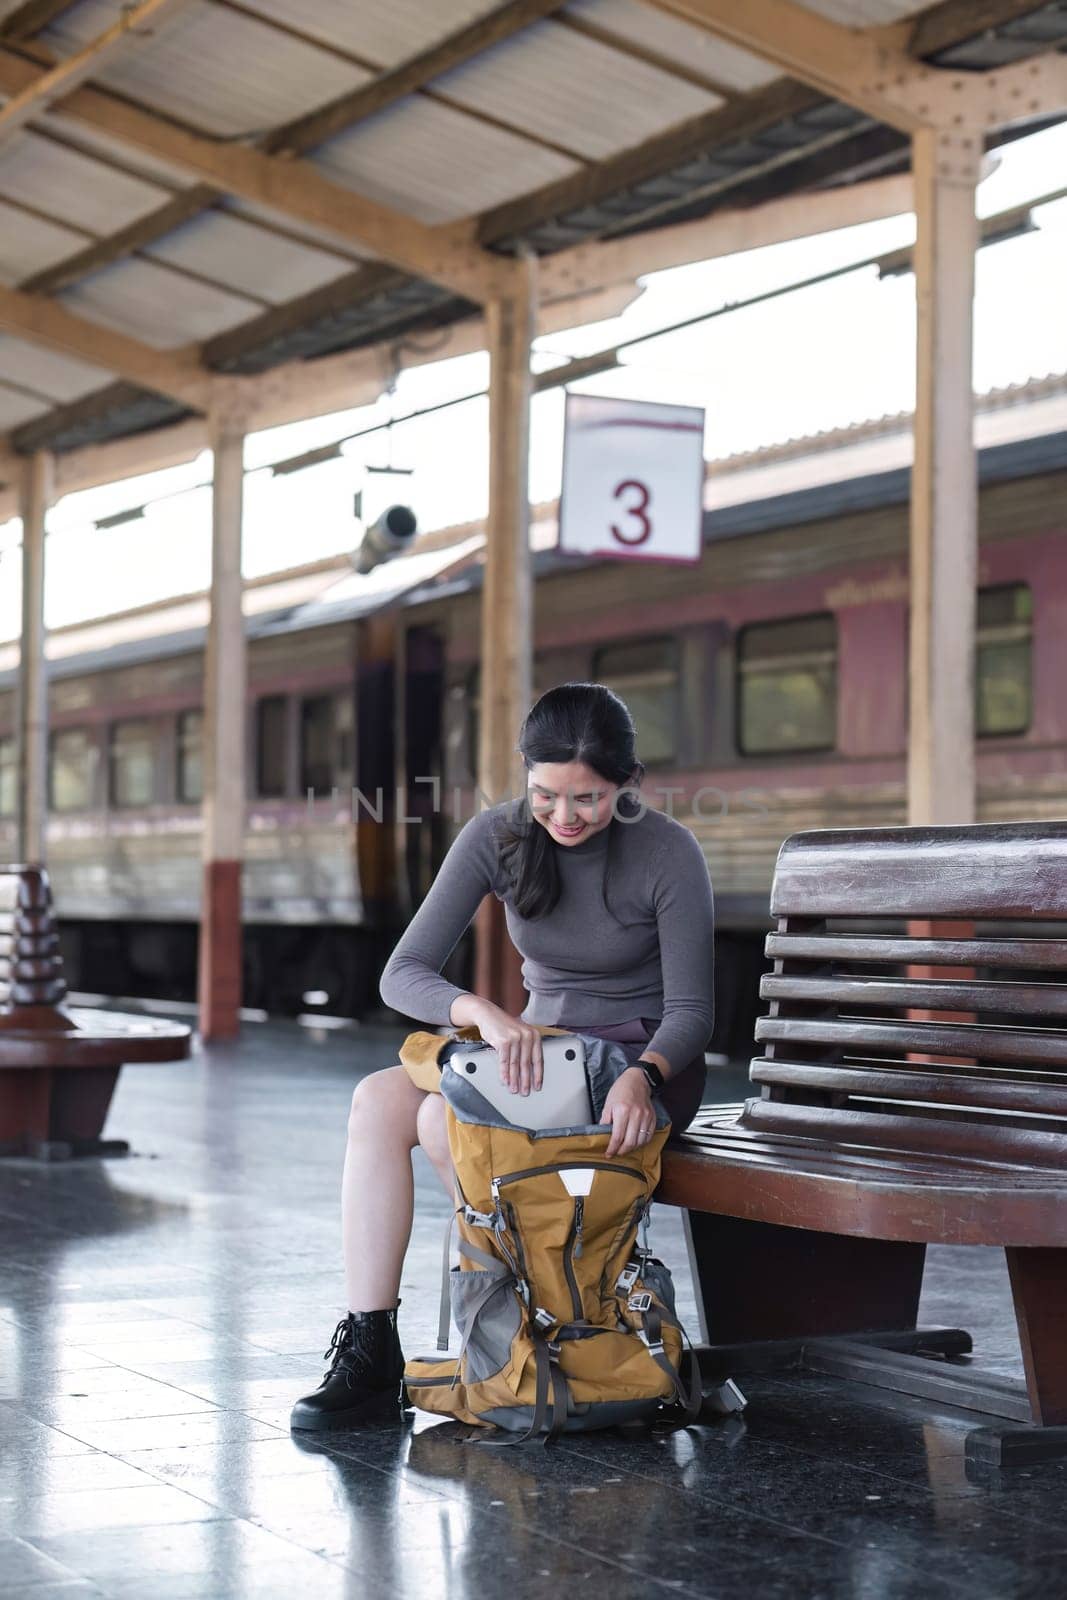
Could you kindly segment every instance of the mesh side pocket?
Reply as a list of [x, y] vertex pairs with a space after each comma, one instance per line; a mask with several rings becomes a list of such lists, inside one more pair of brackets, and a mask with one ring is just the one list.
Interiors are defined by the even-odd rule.
[[450, 1273], [453, 1317], [465, 1346], [464, 1363], [464, 1378], [467, 1383], [483, 1381], [502, 1371], [511, 1359], [512, 1345], [521, 1325], [522, 1311], [513, 1287], [513, 1276], [506, 1267], [497, 1272], [453, 1268]]

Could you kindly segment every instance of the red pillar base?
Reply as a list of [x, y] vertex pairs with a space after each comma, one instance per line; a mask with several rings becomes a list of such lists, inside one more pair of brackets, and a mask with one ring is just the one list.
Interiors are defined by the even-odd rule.
[[199, 1031], [205, 1040], [237, 1037], [239, 1033], [242, 975], [241, 862], [237, 860], [216, 860], [205, 863], [199, 945], [198, 978]]

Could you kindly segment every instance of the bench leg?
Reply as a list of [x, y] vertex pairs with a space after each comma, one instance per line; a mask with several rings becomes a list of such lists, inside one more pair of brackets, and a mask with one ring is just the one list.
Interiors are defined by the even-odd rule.
[[120, 1067], [54, 1068], [44, 1067], [0, 1070], [0, 1156], [27, 1157], [49, 1161], [84, 1155], [126, 1155], [129, 1149], [127, 1142], [101, 1138]]
[[687, 1225], [697, 1300], [702, 1312], [701, 1335], [713, 1345], [796, 1340], [880, 1331], [899, 1332], [916, 1328], [925, 1254], [923, 1244], [856, 1238], [690, 1211]]
[[0, 1155], [21, 1155], [26, 1143], [48, 1138], [48, 1122], [52, 1101], [52, 1067], [8, 1067], [0, 1072]]
[[1043, 1426], [1067, 1425], [1067, 1248], [1006, 1248], [1006, 1254], [1028, 1390], [1034, 1421]]

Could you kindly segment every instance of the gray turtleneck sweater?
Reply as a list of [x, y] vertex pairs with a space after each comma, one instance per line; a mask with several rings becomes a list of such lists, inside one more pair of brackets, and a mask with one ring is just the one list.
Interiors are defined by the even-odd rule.
[[[497, 830], [512, 811], [510, 801], [477, 812], [458, 832], [430, 889], [387, 962], [379, 985], [383, 1001], [401, 1014], [432, 1024], [449, 1024], [451, 1003], [466, 991], [442, 978], [440, 969], [470, 923], [484, 895], [493, 891], [504, 903], [508, 932], [523, 959], [521, 973], [531, 998], [521, 1014], [525, 1021], [574, 1028], [622, 1023], [641, 1016], [661, 1019], [646, 1047], [662, 1054], [675, 1073], [704, 1051], [713, 1023], [713, 894], [706, 861], [694, 833], [666, 813], [649, 810], [635, 820], [615, 819], [608, 827], [570, 847], [550, 840], [559, 860], [562, 893], [556, 907], [544, 917], [526, 920], [515, 911], [497, 849]], [[610, 833], [616, 833], [607, 892], [614, 917], [605, 910], [601, 891]]]

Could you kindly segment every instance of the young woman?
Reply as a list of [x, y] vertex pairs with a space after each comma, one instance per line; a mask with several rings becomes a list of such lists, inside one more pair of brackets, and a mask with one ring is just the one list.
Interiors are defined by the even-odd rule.
[[[678, 1134], [699, 1108], [705, 1079], [703, 1054], [713, 1023], [713, 897], [705, 856], [692, 832], [662, 811], [644, 808], [635, 793], [645, 769], [636, 756], [633, 720], [624, 702], [603, 684], [566, 683], [541, 696], [523, 722], [518, 746], [528, 773], [527, 798], [481, 810], [460, 829], [429, 892], [393, 952], [381, 977], [381, 997], [394, 1010], [432, 1025], [474, 1025], [500, 1055], [502, 1077], [518, 1096], [541, 1084], [541, 1023], [617, 1040], [634, 1063], [613, 1085], [601, 1119], [612, 1127], [608, 1156], [646, 1143], [656, 1127], [651, 1095], [657, 1090]], [[397, 1406], [404, 1363], [396, 1328], [399, 1283], [413, 1218], [412, 1149], [421, 1144], [452, 1195], [443, 1099], [417, 1089], [401, 1065], [363, 1078], [353, 1093], [342, 1185], [342, 1232], [349, 1312], [338, 1325], [326, 1357], [333, 1361], [319, 1388], [294, 1405], [291, 1426], [312, 1431], [344, 1426]], [[443, 979], [441, 969], [488, 891], [500, 897], [530, 1000], [519, 1018]]]

